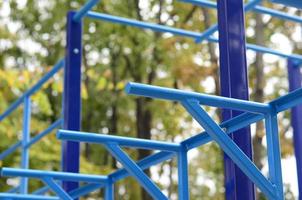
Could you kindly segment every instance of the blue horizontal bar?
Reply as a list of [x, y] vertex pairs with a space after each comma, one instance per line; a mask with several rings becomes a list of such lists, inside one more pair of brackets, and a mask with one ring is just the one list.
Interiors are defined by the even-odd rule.
[[145, 149], [152, 149], [168, 151], [179, 151], [180, 147], [180, 145], [175, 143], [165, 142], [150, 140], [133, 138], [116, 136], [100, 134], [96, 134], [85, 132], [74, 131], [68, 130], [59, 130], [57, 134], [57, 138], [63, 140], [86, 142], [102, 144], [114, 143], [125, 147], [129, 147]]
[[[294, 21], [292, 22], [302, 23], [302, 18], [298, 16], [288, 14], [274, 9], [268, 8], [262, 6], [256, 5], [257, 6], [253, 5], [256, 7], [252, 8], [245, 8], [245, 11], [248, 11], [253, 10], [259, 13], [266, 14], [285, 20]], [[206, 0], [178, 0], [180, 1], [190, 3], [199, 6], [215, 9], [217, 9], [217, 3], [215, 2], [210, 1]], [[250, 0], [246, 5], [251, 2]]]
[[[168, 152], [162, 151], [149, 156], [137, 162], [137, 165], [143, 170], [148, 168], [154, 165], [156, 165], [170, 159], [177, 155], [173, 152]], [[116, 182], [131, 175], [125, 170], [127, 169], [120, 169], [108, 175], [108, 178], [112, 180], [114, 182]]]
[[126, 93], [141, 96], [168, 100], [177, 101], [182, 101], [188, 99], [194, 99], [198, 100], [200, 104], [205, 105], [223, 108], [238, 110], [253, 112], [260, 113], [267, 113], [271, 111], [268, 104], [254, 102], [224, 97], [204, 94], [200, 93], [184, 91], [176, 89], [154, 86], [144, 84], [129, 82], [125, 88]]
[[194, 38], [198, 37], [201, 34], [199, 33], [185, 30], [157, 24], [144, 22], [136, 20], [130, 19], [125, 18], [107, 14], [90, 11], [87, 13], [87, 17], [91, 18], [110, 22], [115, 23], [132, 26], [145, 29], [150, 29], [159, 32], [166, 32], [171, 33], [177, 35], [189, 37]]
[[11, 147], [0, 154], [0, 160], [2, 160], [8, 156], [13, 153], [19, 148], [22, 146], [22, 142], [20, 141], [18, 142], [11, 146]]
[[90, 183], [90, 184], [85, 185], [73, 190], [69, 192], [69, 195], [74, 199], [75, 199], [82, 196], [86, 195], [92, 192], [105, 186], [105, 184], [94, 183]]
[[0, 193], [0, 199], [11, 200], [61, 200], [57, 197], [47, 196], [36, 195], [26, 194], [20, 194], [4, 193]]
[[179, 0], [179, 1], [193, 4], [194, 5], [205, 7], [217, 9], [217, 3], [215, 2], [210, 1], [206, 0]]
[[270, 102], [271, 106], [275, 107], [277, 113], [289, 109], [298, 105], [298, 104], [302, 104], [302, 88], [293, 91]]
[[46, 129], [45, 130], [34, 137], [24, 146], [24, 148], [28, 148], [32, 146], [32, 145], [36, 143], [42, 138], [48, 134], [56, 128], [60, 127], [62, 125], [63, 119], [59, 119], [52, 124]]
[[[302, 62], [302, 56], [297, 54], [289, 54], [281, 52], [276, 50], [261, 46], [247, 43], [246, 46], [247, 49], [252, 50], [258, 52], [260, 52], [269, 54], [279, 56], [285, 58], [289, 58], [295, 60], [299, 62]], [[217, 43], [218, 41], [218, 39], [212, 36], [211, 35], [208, 39], [209, 41]]]
[[267, 14], [272, 16], [277, 17], [281, 19], [287, 20], [299, 23], [302, 23], [302, 18], [298, 16], [294, 15], [290, 15], [286, 13], [276, 10], [273, 9], [260, 6], [255, 6], [254, 11], [264, 14]]
[[92, 6], [93, 7], [101, 0], [89, 0], [85, 5], [81, 7], [79, 11], [76, 11], [78, 12], [74, 15], [73, 19], [75, 22], [79, 22], [87, 13], [91, 8], [92, 10]]
[[37, 178], [39, 179], [43, 177], [50, 177], [56, 180], [62, 180], [79, 182], [82, 181], [88, 182], [105, 183], [107, 182], [107, 176], [91, 175], [87, 174], [83, 174], [64, 172], [57, 172], [47, 171], [37, 170], [33, 170], [25, 169], [27, 170], [22, 169], [8, 168], [1, 168], [1, 176], [15, 176], [22, 177]]
[[61, 59], [61, 60], [57, 62], [53, 68], [46, 74], [34, 85], [29, 89], [20, 97], [14, 102], [11, 105], [5, 112], [0, 115], [0, 122], [12, 112], [20, 105], [23, 103], [24, 98], [30, 96], [42, 87], [42, 85], [46, 82], [55, 74], [64, 66], [64, 59]]
[[[180, 29], [158, 24], [144, 22], [136, 20], [115, 16], [107, 14], [100, 13], [89, 11], [86, 16], [95, 19], [102, 20], [110, 22], [115, 23], [132, 26], [145, 29], [150, 29], [154, 31], [166, 33], [170, 33], [176, 35], [183, 36], [195, 39], [197, 41], [199, 41], [204, 38], [211, 42], [218, 42], [218, 39], [212, 36], [209, 36], [213, 33], [211, 32], [217, 28], [214, 26], [210, 28], [213, 30], [207, 30], [206, 32], [202, 33]], [[281, 57], [294, 59], [299, 61], [302, 62], [302, 56], [294, 54], [288, 54], [280, 52], [276, 50], [271, 49], [257, 45], [251, 44], [247, 44], [247, 48], [251, 50], [257, 51], [274, 55], [281, 56]]]
[[[254, 1], [250, 1], [244, 6], [245, 11], [249, 11], [254, 10], [263, 14], [268, 14], [272, 16], [287, 20], [290, 20], [294, 22], [302, 23], [302, 18], [298, 16], [290, 15], [287, 14], [273, 9], [267, 8], [260, 6], [256, 5], [261, 1], [257, 0], [252, 0]], [[295, 54], [289, 54], [278, 51], [265, 47], [257, 45], [251, 44], [247, 44], [246, 47], [251, 50], [258, 52], [266, 53], [274, 55], [297, 60], [301, 62], [302, 62], [302, 56]], [[211, 27], [205, 31], [197, 38], [196, 37], [196, 42], [198, 43], [206, 39], [212, 42], [218, 42], [218, 39], [217, 39], [212, 36], [210, 36], [216, 32], [218, 28], [217, 24]], [[203, 6], [216, 9], [218, 7], [217, 6], [216, 2], [212, 2], [207, 0], [179, 0], [181, 1], [191, 3], [199, 6]]]
[[302, 56], [297, 54], [289, 54], [285, 53], [272, 49], [265, 47], [260, 46], [258, 45], [250, 44], [246, 44], [246, 48], [258, 52], [266, 53], [278, 56], [285, 58], [287, 58], [300, 61], [301, 63], [302, 61]]
[[66, 191], [51, 178], [47, 176], [46, 177], [42, 177], [41, 180], [48, 185], [51, 190], [57, 194], [60, 198], [60, 199], [67, 200], [72, 200], [72, 199]]
[[[239, 132], [234, 132], [249, 125], [253, 123], [255, 123], [263, 119], [264, 119], [264, 115], [255, 114], [251, 113], [244, 113], [231, 119], [221, 123], [219, 126], [222, 128], [224, 128], [226, 133], [229, 134], [233, 133], [237, 133]], [[198, 134], [181, 142], [181, 144], [185, 146], [187, 150], [191, 150], [192, 149], [213, 141], [213, 140], [210, 136], [206, 131], [203, 132]]]

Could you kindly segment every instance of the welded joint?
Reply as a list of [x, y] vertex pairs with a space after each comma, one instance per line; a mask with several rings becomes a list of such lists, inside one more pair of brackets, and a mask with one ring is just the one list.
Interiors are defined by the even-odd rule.
[[270, 183], [271, 182], [272, 186], [272, 187], [275, 192], [275, 198], [273, 199], [279, 200], [283, 200], [283, 197], [280, 193], [279, 189], [275, 183], [272, 183], [269, 178]]
[[268, 115], [273, 116], [278, 114], [277, 109], [278, 111], [278, 105], [274, 103], [270, 103], [272, 102], [268, 103], [270, 110], [269, 108], [270, 112], [265, 115], [267, 116]]
[[106, 186], [114, 184], [115, 182], [112, 176], [108, 175], [107, 177]]

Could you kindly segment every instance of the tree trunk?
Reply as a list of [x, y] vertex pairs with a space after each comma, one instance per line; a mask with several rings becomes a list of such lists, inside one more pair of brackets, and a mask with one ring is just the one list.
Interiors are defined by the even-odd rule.
[[[113, 90], [113, 96], [111, 108], [112, 109], [112, 113], [110, 121], [110, 134], [115, 135], [118, 133], [118, 107], [117, 103], [118, 95], [117, 85], [118, 81], [117, 66], [117, 57], [118, 57], [120, 52], [113, 53], [113, 54], [111, 58], [112, 62], [111, 66], [112, 70], [112, 74]], [[116, 169], [117, 168], [116, 163], [116, 159], [112, 157], [112, 162], [111, 164], [112, 168]]]
[[[263, 72], [263, 56], [262, 54], [257, 52], [256, 56], [255, 69], [255, 91], [254, 95], [255, 101], [259, 102], [263, 102], [264, 98], [264, 93], [263, 89], [265, 85]], [[264, 125], [262, 121], [256, 124], [256, 133], [254, 139], [253, 137], [254, 157], [254, 161], [257, 167], [261, 170], [263, 166], [263, 164], [261, 161], [263, 157], [265, 149], [264, 148], [262, 144], [263, 139], [264, 135]], [[264, 24], [262, 19], [262, 15], [258, 14], [256, 14], [256, 32], [255, 34], [256, 44], [263, 45], [264, 43]], [[259, 192], [258, 191], [255, 198], [259, 199]]]
[[[212, 74], [215, 84], [215, 93], [216, 95], [220, 95], [220, 86], [218, 61], [218, 59], [215, 53], [215, 44], [210, 42], [208, 42], [208, 47], [210, 56], [210, 60], [212, 64]], [[204, 18], [205, 28], [207, 29], [210, 27], [212, 23], [210, 19], [212, 19], [211, 18], [210, 14], [208, 10], [204, 8], [202, 8], [202, 11], [204, 15], [205, 20]]]
[[[136, 101], [136, 117], [137, 121], [136, 122], [137, 134], [138, 138], [149, 139], [151, 139], [151, 127], [152, 115], [146, 104], [145, 98], [137, 98]], [[142, 159], [150, 155], [151, 152], [149, 150], [139, 149], [138, 152], [138, 159]], [[141, 199], [146, 200], [152, 200], [152, 197], [143, 189], [141, 192]], [[145, 170], [144, 170], [147, 175], [150, 176], [150, 170], [149, 169]]]

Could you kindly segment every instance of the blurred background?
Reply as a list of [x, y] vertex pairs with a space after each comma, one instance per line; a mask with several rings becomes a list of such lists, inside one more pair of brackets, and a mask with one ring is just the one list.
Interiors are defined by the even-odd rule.
[[[123, 90], [126, 83], [132, 81], [219, 95], [219, 57], [217, 44], [205, 42], [197, 44], [191, 39], [98, 21], [85, 18], [83, 39], [82, 88], [82, 130], [91, 132], [177, 142], [203, 131], [178, 103], [127, 96]], [[86, 1], [59, 0], [1, 0], [0, 5], [0, 113], [49, 70], [58, 60], [64, 56], [66, 15], [67, 11], [79, 9]], [[93, 10], [131, 18], [200, 32], [217, 22], [216, 11], [202, 8], [173, 0], [103, 0]], [[223, 155], [217, 144], [211, 143], [189, 152], [190, 195], [192, 200], [205, 199], [224, 200], [223, 173]], [[250, 12], [246, 14], [246, 34], [248, 42], [258, 44], [280, 50], [287, 53], [302, 53], [302, 36], [301, 24], [283, 21], [269, 16]], [[249, 76], [250, 99], [254, 101], [265, 102], [288, 92], [286, 60], [278, 57], [247, 51]], [[31, 136], [36, 135], [61, 116], [62, 88], [62, 73], [56, 75], [38, 92], [33, 97], [31, 128]], [[295, 161], [293, 154], [292, 131], [289, 112], [279, 113], [279, 133], [281, 138], [282, 162], [286, 196], [288, 200], [297, 199], [298, 194]], [[60, 170], [61, 149], [60, 142], [55, 137], [55, 131], [30, 149], [30, 169]], [[81, 172], [95, 174], [108, 174], [120, 166], [101, 145], [81, 144]], [[177, 199], [177, 174], [176, 161], [174, 159], [153, 167], [147, 172], [170, 199]], [[22, 128], [22, 106], [18, 110], [0, 123], [0, 153], [21, 138]], [[267, 175], [266, 140], [262, 122], [251, 127], [253, 137], [254, 159], [257, 166]], [[132, 177], [118, 182], [115, 193], [116, 199], [130, 200], [151, 199]], [[1, 162], [0, 166], [19, 167], [21, 152], [17, 152]], [[18, 184], [19, 180], [14, 178], [0, 178], [0, 193]], [[271, 4], [265, 1], [265, 6], [300, 16], [302, 11], [276, 4]], [[136, 160], [144, 157], [152, 152], [127, 149], [128, 153]], [[216, 121], [220, 122], [220, 110], [206, 108]], [[99, 190], [82, 199], [101, 199], [103, 191]], [[30, 180], [30, 192], [44, 185], [40, 181]], [[262, 194], [257, 191], [257, 199], [265, 199]]]

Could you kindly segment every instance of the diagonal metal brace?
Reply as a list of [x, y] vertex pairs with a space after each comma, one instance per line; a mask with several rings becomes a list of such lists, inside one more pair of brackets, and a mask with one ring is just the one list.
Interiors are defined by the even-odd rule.
[[129, 173], [130, 174], [139, 182], [154, 199], [161, 200], [168, 200], [168, 199], [154, 183], [143, 171], [117, 144], [106, 144], [106, 147], [111, 154], [122, 164]]
[[212, 120], [210, 116], [204, 110], [195, 99], [191, 100], [186, 100], [181, 103], [186, 109], [193, 117], [207, 132], [211, 136], [214, 141], [216, 141], [223, 150], [236, 164], [262, 191], [265, 194], [271, 199], [276, 199], [276, 192], [275, 188], [270, 181], [268, 181], [254, 164], [242, 151], [236, 144], [221, 128], [216, 122]]
[[64, 200], [73, 200], [71, 196], [70, 198], [70, 195], [63, 190], [52, 178], [48, 177], [43, 177], [42, 180], [44, 182], [49, 186], [51, 190], [57, 194], [58, 196]]

